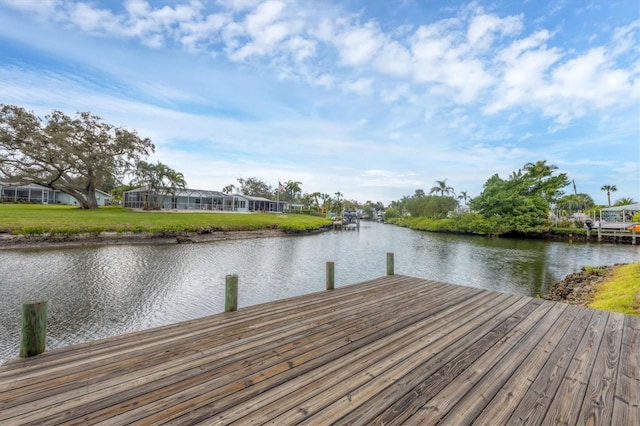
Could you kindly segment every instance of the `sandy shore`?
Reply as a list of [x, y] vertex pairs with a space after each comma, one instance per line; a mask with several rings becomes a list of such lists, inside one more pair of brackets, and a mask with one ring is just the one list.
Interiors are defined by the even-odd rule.
[[201, 234], [193, 232], [138, 233], [124, 233], [106, 232], [98, 235], [86, 234], [60, 235], [38, 235], [32, 236], [5, 234], [0, 234], [0, 250], [15, 249], [38, 248], [76, 247], [85, 246], [110, 245], [155, 244], [184, 244], [243, 239], [261, 238], [285, 236], [307, 235], [324, 231], [324, 229], [310, 232], [293, 233], [278, 229], [271, 229], [267, 230], [247, 231], [219, 231]]

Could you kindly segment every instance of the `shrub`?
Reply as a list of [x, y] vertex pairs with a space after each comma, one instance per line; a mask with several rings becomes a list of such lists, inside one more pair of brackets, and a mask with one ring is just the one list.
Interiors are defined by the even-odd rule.
[[604, 276], [606, 274], [607, 270], [602, 267], [598, 267], [586, 266], [582, 269], [590, 275]]

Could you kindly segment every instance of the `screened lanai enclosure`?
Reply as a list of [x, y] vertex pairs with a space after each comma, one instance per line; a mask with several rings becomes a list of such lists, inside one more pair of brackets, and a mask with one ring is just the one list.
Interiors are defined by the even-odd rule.
[[190, 189], [179, 189], [175, 193], [164, 196], [148, 189], [140, 188], [123, 193], [123, 207], [127, 208], [142, 209], [156, 202], [162, 209], [177, 210], [194, 210], [236, 212], [284, 212], [288, 203], [278, 201], [274, 201], [264, 198], [247, 196], [239, 194], [227, 194], [217, 191]]
[[3, 202], [17, 202], [50, 204], [56, 204], [59, 192], [36, 184], [14, 185], [0, 183], [0, 197]]
[[189, 189], [179, 189], [175, 193], [164, 196], [148, 189], [140, 188], [123, 193], [123, 206], [126, 208], [143, 208], [147, 205], [152, 205], [157, 202], [163, 209], [190, 210], [203, 210], [234, 211], [234, 197], [228, 194], [216, 191]]

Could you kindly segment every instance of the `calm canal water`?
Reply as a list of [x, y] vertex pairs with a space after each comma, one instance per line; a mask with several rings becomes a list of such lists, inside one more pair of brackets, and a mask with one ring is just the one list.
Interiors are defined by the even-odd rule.
[[28, 301], [49, 300], [48, 349], [167, 324], [221, 312], [224, 308], [224, 283], [226, 274], [239, 274], [239, 307], [323, 290], [325, 283], [325, 263], [335, 261], [336, 287], [382, 276], [386, 273], [386, 252], [395, 253], [395, 273], [522, 295], [544, 294], [550, 285], [582, 267], [640, 261], [640, 246], [499, 239], [426, 233], [375, 223], [363, 223], [359, 232], [332, 232], [311, 236], [228, 241], [202, 244], [116, 246], [0, 251], [0, 363], [17, 355], [19, 347], [21, 306]]

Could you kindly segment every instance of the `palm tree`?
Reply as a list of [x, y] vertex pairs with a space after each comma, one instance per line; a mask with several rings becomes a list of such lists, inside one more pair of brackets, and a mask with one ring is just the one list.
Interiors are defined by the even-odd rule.
[[302, 194], [301, 201], [302, 203], [307, 209], [310, 208], [313, 202], [313, 198], [312, 194], [306, 193], [303, 196]]
[[430, 194], [436, 193], [440, 193], [441, 196], [449, 195], [451, 194], [455, 195], [454, 189], [451, 187], [447, 186], [446, 181], [447, 179], [441, 180], [443, 181], [437, 180], [435, 182], [435, 186], [433, 186], [430, 190]]
[[187, 184], [183, 174], [172, 169], [159, 161], [155, 164], [139, 160], [136, 164], [135, 175], [133, 184], [145, 187], [147, 190], [144, 201], [143, 209], [147, 210], [154, 209], [160, 210], [162, 208], [165, 198], [170, 195], [174, 196], [177, 190], [186, 188]]
[[633, 204], [637, 203], [636, 202], [633, 198], [623, 197], [615, 202], [614, 205], [615, 206], [623, 206]]
[[289, 180], [289, 181], [285, 182], [285, 192], [287, 195], [290, 201], [294, 202], [297, 198], [297, 195], [301, 192], [301, 188], [302, 182]]
[[313, 193], [309, 195], [314, 199], [316, 208], [319, 213], [320, 209], [319, 198], [320, 198], [322, 194], [319, 192], [313, 192]]
[[595, 204], [592, 198], [587, 194], [581, 193], [576, 194], [571, 194], [564, 196], [558, 200], [556, 204], [556, 208], [573, 212], [582, 211], [592, 208]]
[[542, 160], [535, 163], [527, 162], [523, 167], [524, 170], [535, 177], [543, 177], [550, 176], [554, 170], [558, 170], [558, 167], [553, 165], [547, 165], [546, 160]]
[[472, 198], [467, 195], [467, 191], [461, 191], [460, 195], [456, 198], [463, 200], [463, 201], [465, 205], [467, 204], [467, 200], [469, 200]]
[[324, 194], [320, 194], [320, 198], [323, 202], [322, 209], [323, 209], [323, 213], [326, 214], [327, 212], [327, 206], [328, 204], [331, 200], [331, 198], [329, 194], [323, 193]]
[[614, 185], [603, 185], [601, 188], [601, 190], [606, 192], [607, 194], [608, 200], [608, 204], [609, 208], [611, 206], [611, 202], [610, 198], [611, 192], [613, 192], [617, 191], [617, 187]]

